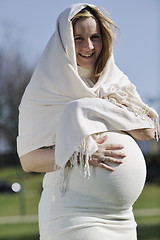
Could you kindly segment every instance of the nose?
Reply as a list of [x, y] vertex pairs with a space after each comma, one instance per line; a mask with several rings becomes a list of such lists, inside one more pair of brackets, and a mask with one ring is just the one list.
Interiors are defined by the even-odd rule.
[[94, 49], [94, 46], [92, 41], [90, 40], [92, 39], [87, 39], [85, 42], [83, 47], [88, 50], [90, 50]]

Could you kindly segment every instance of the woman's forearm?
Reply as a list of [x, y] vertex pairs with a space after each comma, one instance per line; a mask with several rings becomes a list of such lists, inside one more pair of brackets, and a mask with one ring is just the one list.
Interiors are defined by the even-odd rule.
[[[55, 160], [55, 149], [43, 148], [41, 148], [28, 153], [20, 157], [20, 161], [23, 169], [27, 172], [51, 172], [57, 170], [59, 167], [56, 165]], [[137, 129], [133, 130], [127, 131], [127, 133], [137, 140], [143, 140], [141, 141], [153, 139], [154, 137], [154, 129]], [[111, 150], [114, 149], [114, 146], [109, 146], [110, 151]]]
[[[21, 164], [24, 171], [29, 172], [51, 172], [56, 170], [60, 168], [57, 164], [56, 166], [55, 157], [55, 149], [41, 148], [43, 149], [38, 149], [28, 153], [20, 157]], [[123, 147], [120, 143], [114, 144], [108, 144], [104, 143], [107, 138], [107, 136], [106, 136], [96, 140], [96, 141], [98, 148], [97, 152], [92, 155], [93, 157], [92, 161], [90, 161], [90, 165], [97, 167], [104, 167], [107, 171], [108, 169], [107, 165], [103, 162], [103, 166], [101, 166], [102, 160], [102, 159], [106, 158], [111, 160], [109, 161], [117, 162], [115, 163], [120, 164], [122, 159], [126, 156], [123, 152], [124, 145]], [[118, 157], [118, 162], [117, 160]]]
[[51, 172], [56, 170], [57, 168], [56, 164], [55, 163], [55, 151], [54, 149], [42, 148], [43, 149], [38, 149], [28, 153], [20, 157], [20, 161], [23, 169], [27, 172]]
[[137, 140], [144, 141], [146, 140], [150, 140], [154, 138], [154, 129], [151, 129], [147, 128], [145, 129], [138, 129], [127, 131], [127, 133]]

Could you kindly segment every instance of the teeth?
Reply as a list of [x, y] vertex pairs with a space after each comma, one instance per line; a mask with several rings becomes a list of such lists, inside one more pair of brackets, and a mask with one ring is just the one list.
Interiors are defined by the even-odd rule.
[[93, 55], [93, 53], [87, 55], [79, 54], [84, 57], [89, 57]]

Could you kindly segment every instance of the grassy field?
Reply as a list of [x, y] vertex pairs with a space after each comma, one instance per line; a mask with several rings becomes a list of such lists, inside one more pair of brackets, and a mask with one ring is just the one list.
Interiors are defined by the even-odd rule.
[[135, 210], [136, 209], [153, 208], [160, 208], [160, 185], [156, 184], [153, 184], [149, 183], [151, 184], [146, 184], [145, 188], [144, 188], [142, 193], [134, 205]]
[[38, 240], [38, 227], [37, 223], [20, 223], [18, 224], [4, 224], [0, 225], [0, 240]]
[[17, 182], [21, 184], [22, 188], [22, 192], [13, 194], [4, 194], [0, 195], [0, 216], [12, 216], [21, 214], [25, 214], [29, 215], [33, 214], [37, 214], [37, 207], [39, 200], [42, 187], [41, 188], [42, 184], [43, 174], [35, 173], [26, 173], [21, 170], [21, 168], [5, 168], [1, 170], [0, 171], [0, 179], [2, 179], [5, 181], [12, 183]]
[[[37, 215], [37, 208], [40, 196], [43, 174], [31, 174], [23, 172], [20, 168], [5, 168], [0, 170], [0, 179], [6, 180], [6, 181], [11, 183], [18, 182], [22, 185], [23, 189], [22, 193], [10, 194], [0, 194], [0, 217], [12, 216], [21, 215]], [[38, 240], [38, 226], [37, 222], [30, 222], [26, 223], [0, 224], [0, 240]], [[160, 215], [157, 214], [152, 216], [136, 216], [136, 220], [138, 224], [138, 230], [139, 240], [160, 240]], [[146, 184], [146, 185], [140, 197], [134, 206], [134, 210], [145, 209], [160, 208], [160, 187], [155, 184]]]

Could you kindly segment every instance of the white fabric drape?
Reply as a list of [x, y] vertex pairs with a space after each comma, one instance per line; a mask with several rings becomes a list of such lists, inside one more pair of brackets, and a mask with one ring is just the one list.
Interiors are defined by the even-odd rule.
[[[87, 139], [89, 154], [92, 154], [96, 149], [96, 145], [90, 134], [104, 131], [117, 130], [127, 130], [143, 128], [155, 128], [156, 133], [158, 130], [158, 116], [156, 112], [143, 103], [136, 91], [135, 86], [130, 82], [125, 74], [115, 65], [113, 54], [111, 56], [106, 65], [102, 75], [97, 82], [92, 88], [88, 87], [78, 74], [75, 52], [72, 25], [70, 20], [78, 12], [88, 4], [75, 4], [63, 12], [58, 18], [55, 32], [49, 41], [42, 55], [29, 84], [26, 89], [20, 105], [19, 124], [19, 134], [17, 140], [18, 152], [19, 156], [27, 153], [33, 150], [46, 146], [56, 145], [56, 162], [59, 166], [64, 167], [65, 163], [73, 154], [76, 149], [84, 139]], [[106, 14], [101, 8], [101, 13]]]

